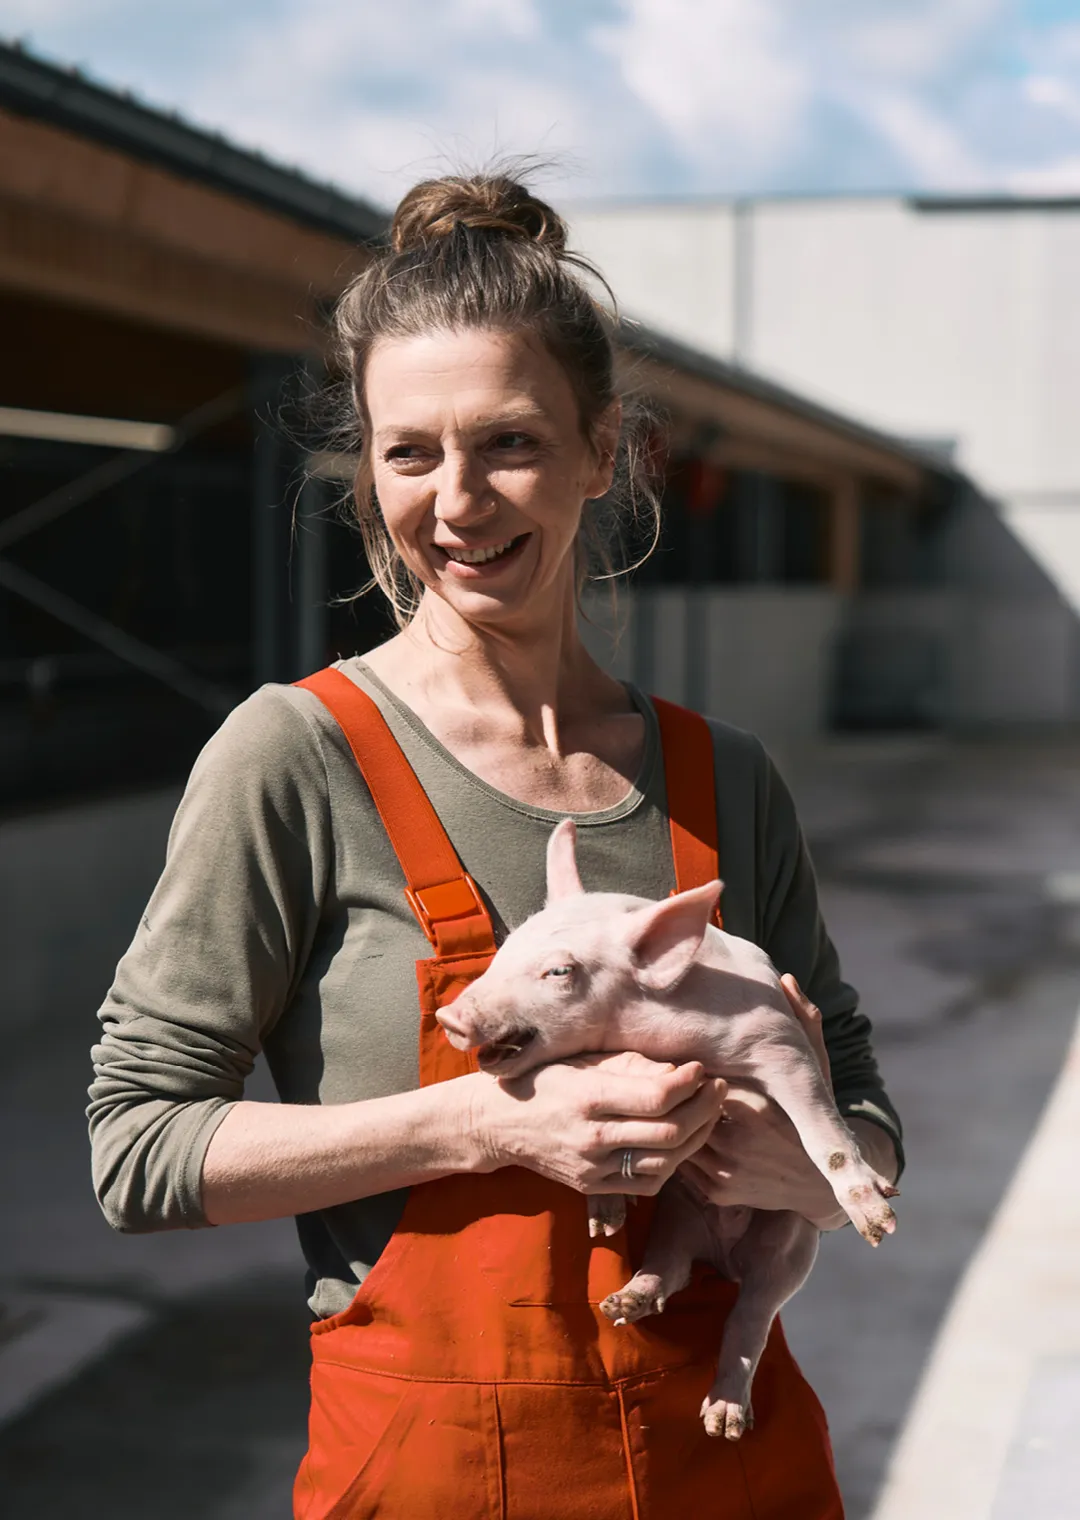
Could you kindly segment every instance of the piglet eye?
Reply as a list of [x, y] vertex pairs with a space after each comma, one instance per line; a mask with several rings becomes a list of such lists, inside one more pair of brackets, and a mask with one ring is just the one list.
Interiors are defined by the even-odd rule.
[[542, 977], [567, 978], [571, 976], [573, 971], [573, 965], [567, 964], [548, 968], [542, 973]]

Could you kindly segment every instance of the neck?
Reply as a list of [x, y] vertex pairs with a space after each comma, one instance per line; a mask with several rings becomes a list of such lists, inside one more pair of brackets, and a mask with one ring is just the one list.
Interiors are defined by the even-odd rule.
[[560, 728], [584, 712], [595, 712], [598, 707], [626, 707], [623, 687], [602, 671], [585, 648], [579, 633], [575, 589], [569, 576], [553, 604], [530, 616], [527, 612], [498, 627], [467, 622], [439, 597], [427, 592], [410, 627], [367, 657], [374, 671], [418, 712], [436, 704], [444, 711], [453, 707], [513, 721], [528, 739], [561, 753]]
[[679, 997], [665, 999], [640, 995], [626, 1000], [609, 1023], [604, 1039], [604, 1049], [615, 1051], [632, 1050], [655, 1061], [669, 1061], [677, 1065], [692, 1060], [700, 1061], [710, 1074], [719, 1074], [722, 1064], [717, 1046], [719, 1023], [713, 1014], [692, 1004], [688, 1008]]

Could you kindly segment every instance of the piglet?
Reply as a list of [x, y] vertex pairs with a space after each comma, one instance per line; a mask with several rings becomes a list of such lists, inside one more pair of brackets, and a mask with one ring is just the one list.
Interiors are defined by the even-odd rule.
[[[483, 975], [438, 1015], [456, 1049], [477, 1049], [480, 1067], [500, 1078], [517, 1077], [535, 1067], [586, 1052], [635, 1051], [661, 1062], [699, 1061], [709, 1074], [757, 1087], [781, 1106], [791, 1120], [809, 1157], [830, 1183], [837, 1199], [863, 1237], [875, 1247], [896, 1225], [888, 1199], [898, 1191], [868, 1165], [837, 1108], [809, 1041], [788, 1003], [774, 967], [761, 948], [718, 930], [710, 920], [723, 884], [717, 881], [658, 903], [620, 893], [585, 893], [576, 868], [574, 824], [559, 823], [548, 842], [546, 907], [510, 934]], [[693, 1260], [704, 1260], [741, 1287], [727, 1320], [717, 1374], [701, 1410], [707, 1433], [737, 1441], [752, 1423], [751, 1386], [772, 1324], [781, 1307], [804, 1284], [817, 1254], [818, 1230], [797, 1213], [712, 1205], [677, 1175], [660, 1192], [643, 1264], [629, 1282], [600, 1306], [617, 1325], [662, 1312], [667, 1299], [688, 1283]], [[620, 1194], [590, 1198], [590, 1233], [614, 1234], [624, 1221], [626, 1201]]]

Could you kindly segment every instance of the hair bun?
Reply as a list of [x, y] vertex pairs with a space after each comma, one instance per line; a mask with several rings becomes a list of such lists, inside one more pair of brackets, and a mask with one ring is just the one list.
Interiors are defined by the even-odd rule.
[[395, 213], [389, 235], [394, 253], [408, 252], [452, 235], [459, 226], [532, 242], [557, 254], [566, 249], [567, 227], [555, 211], [512, 178], [502, 175], [478, 175], [469, 177], [452, 176], [420, 182], [405, 195]]

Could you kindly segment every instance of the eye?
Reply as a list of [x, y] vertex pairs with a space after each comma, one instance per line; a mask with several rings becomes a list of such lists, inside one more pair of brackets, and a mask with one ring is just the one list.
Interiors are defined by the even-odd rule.
[[497, 434], [492, 440], [492, 445], [497, 451], [510, 452], [517, 451], [530, 446], [534, 443], [533, 437], [525, 433], [516, 431], [507, 431]]
[[544, 970], [542, 974], [543, 978], [568, 978], [572, 976], [574, 968], [572, 964], [566, 964], [551, 967]]

